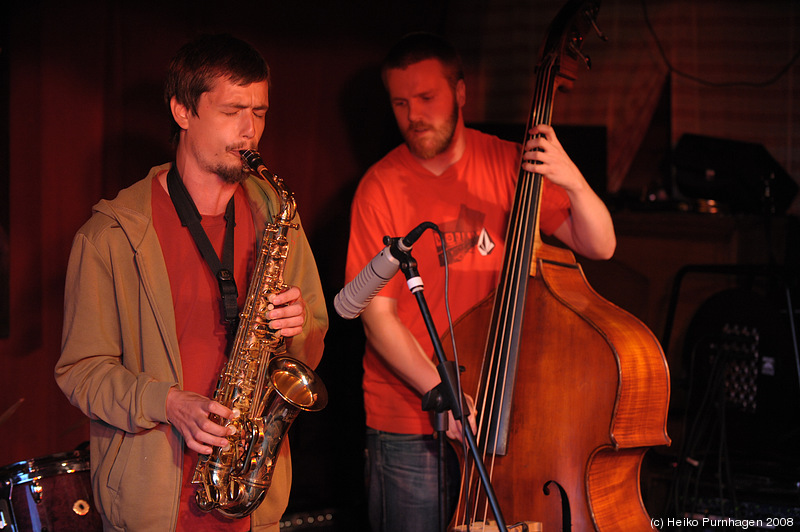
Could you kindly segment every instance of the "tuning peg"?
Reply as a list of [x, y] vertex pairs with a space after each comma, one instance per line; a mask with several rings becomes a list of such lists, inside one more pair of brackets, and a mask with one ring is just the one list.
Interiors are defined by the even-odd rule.
[[580, 49], [575, 43], [574, 41], [570, 41], [568, 45], [570, 49], [577, 57], [581, 58], [585, 65], [586, 65], [587, 69], [591, 69], [591, 60], [589, 56], [584, 55]]
[[586, 15], [589, 21], [595, 32], [602, 41], [608, 41], [607, 36], [602, 32], [597, 24], [595, 19], [596, 11], [593, 13], [587, 12]]

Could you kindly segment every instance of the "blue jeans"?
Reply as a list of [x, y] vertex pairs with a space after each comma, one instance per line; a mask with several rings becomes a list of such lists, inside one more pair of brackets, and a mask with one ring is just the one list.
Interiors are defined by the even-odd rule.
[[[369, 518], [372, 532], [440, 532], [439, 521], [439, 482], [438, 478], [439, 450], [438, 440], [429, 435], [416, 435], [388, 433], [367, 428], [367, 471]], [[448, 506], [445, 522], [449, 522], [456, 504], [460, 487], [458, 458], [450, 443], [446, 444]]]

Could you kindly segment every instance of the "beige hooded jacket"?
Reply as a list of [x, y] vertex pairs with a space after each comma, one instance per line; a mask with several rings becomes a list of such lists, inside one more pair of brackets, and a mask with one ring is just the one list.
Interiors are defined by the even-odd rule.
[[[171, 386], [182, 386], [183, 377], [168, 274], [151, 216], [151, 182], [159, 172], [169, 169], [169, 164], [153, 168], [145, 179], [120, 192], [116, 199], [97, 203], [92, 216], [74, 237], [67, 271], [62, 352], [55, 369], [56, 381], [69, 400], [90, 418], [90, 453], [94, 496], [107, 530], [149, 531], [174, 530], [177, 518], [183, 455], [183, 438], [168, 422], [166, 415], [166, 394]], [[290, 232], [290, 244], [284, 277], [288, 284], [300, 287], [307, 306], [307, 319], [301, 334], [287, 340], [289, 354], [316, 367], [321, 356], [329, 319], [314, 258], [302, 228]], [[288, 501], [291, 478], [289, 445], [284, 441], [267, 498], [251, 517], [253, 530], [275, 530]], [[279, 208], [270, 185], [251, 177], [245, 184], [257, 233]]]

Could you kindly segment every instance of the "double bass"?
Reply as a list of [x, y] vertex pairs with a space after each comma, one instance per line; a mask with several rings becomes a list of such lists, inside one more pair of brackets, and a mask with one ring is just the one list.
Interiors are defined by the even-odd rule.
[[[670, 391], [668, 369], [662, 348], [650, 330], [634, 316], [606, 300], [590, 287], [572, 251], [541, 242], [538, 220], [543, 176], [523, 170], [521, 164], [516, 193], [510, 216], [503, 267], [496, 290], [457, 321], [453, 328], [458, 364], [463, 367], [462, 389], [475, 398], [478, 429], [474, 437], [505, 523], [540, 523], [543, 531], [651, 531], [651, 522], [640, 493], [640, 469], [648, 448], [671, 443], [665, 428]], [[533, 126], [550, 123], [555, 92], [571, 88], [580, 67], [588, 62], [580, 51], [585, 32], [595, 26], [600, 1], [569, 0], [551, 23], [537, 66], [535, 92], [525, 142]], [[461, 457], [464, 470], [459, 503], [450, 530], [490, 530], [493, 517], [484, 486], [467, 456]], [[452, 341], [446, 336], [441, 343], [448, 347]]]

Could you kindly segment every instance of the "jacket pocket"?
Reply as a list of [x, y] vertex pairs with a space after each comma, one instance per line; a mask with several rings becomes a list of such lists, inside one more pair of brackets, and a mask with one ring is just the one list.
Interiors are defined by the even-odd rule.
[[114, 492], [118, 492], [120, 487], [120, 483], [127, 465], [132, 445], [133, 438], [120, 430], [121, 440], [117, 452], [113, 459], [108, 476], [107, 487]]
[[121, 431], [120, 432], [122, 439], [117, 452], [113, 459], [109, 472], [107, 483], [107, 487], [110, 493], [110, 505], [106, 510], [106, 514], [111, 522], [115, 524], [120, 522], [120, 508], [119, 499], [121, 495], [121, 484], [128, 463], [133, 441], [133, 436]]

